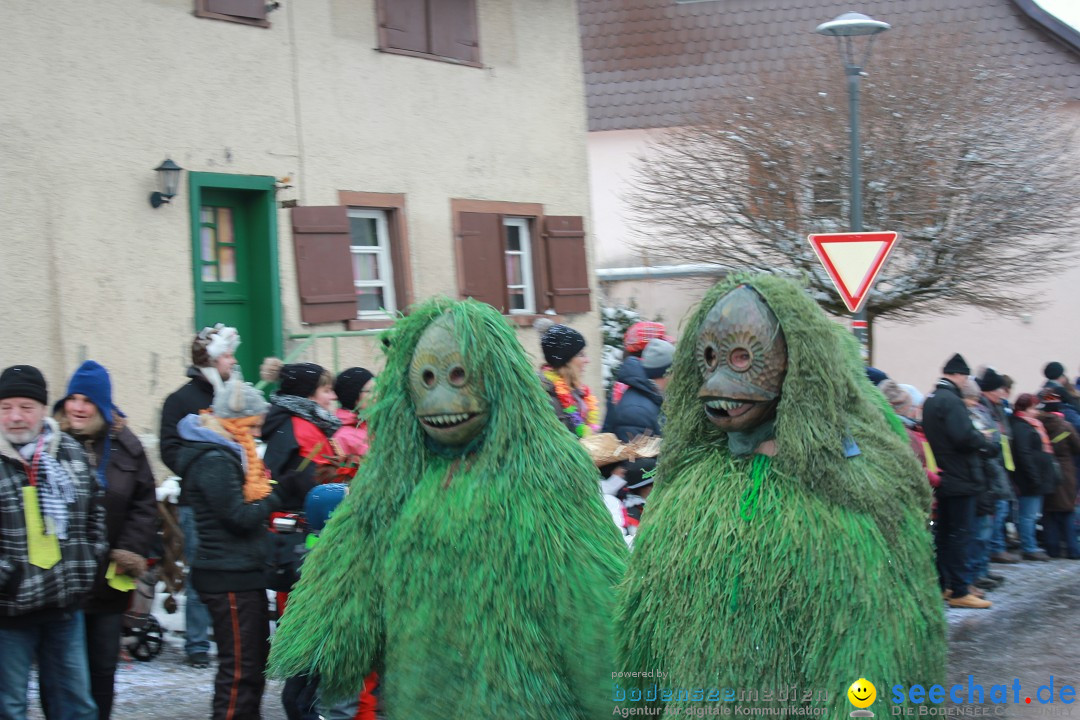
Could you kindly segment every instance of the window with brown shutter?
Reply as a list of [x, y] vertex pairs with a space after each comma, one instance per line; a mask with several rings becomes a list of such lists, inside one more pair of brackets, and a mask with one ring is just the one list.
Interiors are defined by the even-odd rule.
[[588, 312], [591, 306], [583, 220], [580, 216], [545, 217], [543, 206], [538, 204], [454, 199], [451, 203], [455, 229], [459, 293], [461, 297], [471, 297], [493, 305], [523, 322], [529, 322], [536, 314]]
[[583, 220], [582, 216], [546, 216], [545, 221], [545, 246], [550, 276], [550, 288], [553, 309], [559, 314], [588, 312], [591, 308], [586, 246]]
[[321, 323], [348, 320], [357, 316], [350, 245], [351, 241], [347, 208], [343, 206], [294, 207], [292, 213], [293, 239], [302, 321], [306, 323]]
[[476, 4], [475, 0], [376, 0], [377, 21], [379, 26], [379, 49], [385, 52], [410, 55], [480, 67]]
[[347, 209], [351, 230], [350, 247], [355, 298], [353, 315], [347, 323], [347, 330], [359, 330], [381, 328], [391, 325], [395, 314], [406, 310], [413, 300], [413, 294], [405, 199], [405, 194], [347, 191], [339, 191], [339, 200]]
[[194, 14], [198, 17], [223, 20], [267, 28], [271, 26], [267, 18], [267, 6], [268, 0], [195, 0], [195, 7]]

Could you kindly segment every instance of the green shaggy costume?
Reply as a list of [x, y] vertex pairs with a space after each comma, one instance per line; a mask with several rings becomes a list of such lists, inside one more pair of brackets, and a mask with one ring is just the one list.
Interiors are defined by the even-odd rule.
[[[493, 307], [472, 301], [435, 300], [418, 306], [395, 324], [370, 421], [373, 445], [343, 504], [332, 517], [319, 544], [309, 556], [273, 644], [270, 666], [277, 677], [317, 671], [324, 697], [355, 696], [370, 670], [382, 675], [382, 700], [389, 718], [592, 718], [610, 715], [610, 674], [614, 661], [614, 589], [625, 569], [626, 549], [600, 500], [596, 471], [587, 453], [558, 423], [512, 327]], [[465, 441], [460, 430], [465, 415], [482, 426]], [[453, 446], [434, 440], [432, 436], [453, 437]]]
[[[931, 496], [925, 477], [884, 399], [865, 379], [854, 340], [794, 283], [771, 276], [735, 276], [712, 288], [692, 317], [679, 344], [665, 406], [669, 418], [657, 483], [637, 537], [627, 577], [620, 588], [620, 666], [625, 671], [657, 669], [668, 673], [658, 686], [688, 692], [676, 706], [716, 704], [728, 688], [757, 706], [815, 705], [828, 707], [827, 718], [848, 714], [847, 687], [862, 676], [876, 685], [882, 699], [893, 684], [930, 686], [945, 679], [945, 641], [943, 613], [927, 519]], [[776, 455], [732, 454], [728, 435], [708, 419], [705, 406], [708, 369], [730, 357], [710, 348], [709, 310], [741, 284], [750, 285], [776, 315], [787, 347], [787, 363], [775, 419]], [[803, 692], [827, 693], [827, 701], [803, 703]], [[651, 689], [652, 680], [639, 682], [638, 688]], [[725, 399], [714, 407], [734, 405]]]

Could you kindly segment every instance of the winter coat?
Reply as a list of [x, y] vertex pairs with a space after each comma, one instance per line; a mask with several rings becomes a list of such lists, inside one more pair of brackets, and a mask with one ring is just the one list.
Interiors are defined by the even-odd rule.
[[[548, 396], [552, 408], [560, 422], [573, 434], [577, 437], [576, 423], [572, 416], [566, 413], [561, 401], [558, 396], [553, 382], [542, 374], [539, 379]], [[587, 420], [588, 409], [586, 404], [584, 391], [580, 388], [571, 388], [570, 393], [576, 404], [582, 418]]]
[[646, 432], [659, 436], [661, 432], [661, 406], [664, 398], [655, 384], [646, 375], [644, 366], [634, 357], [620, 367], [618, 381], [627, 386], [618, 402], [614, 405], [604, 423], [606, 431], [614, 433], [620, 440], [627, 441]]
[[266, 588], [266, 553], [269, 515], [281, 505], [276, 493], [254, 502], [245, 502], [243, 496], [244, 471], [238, 446], [231, 447], [223, 443], [192, 441], [184, 439], [175, 458], [178, 468], [188, 480], [189, 501], [194, 511], [199, 537], [198, 551], [191, 561], [194, 587], [201, 593], [238, 592]]
[[957, 386], [943, 377], [924, 402], [922, 423], [924, 432], [940, 470], [941, 482], [935, 493], [943, 497], [978, 495], [983, 490], [985, 481], [981, 468], [980, 452], [993, 453], [993, 447], [974, 426]]
[[70, 476], [75, 486], [75, 502], [68, 505], [67, 540], [60, 540], [61, 559], [50, 569], [42, 569], [29, 563], [22, 491], [29, 482], [25, 464], [16, 449], [0, 435], [0, 626], [9, 626], [17, 616], [20, 627], [34, 612], [73, 608], [91, 588], [99, 563], [106, 555], [105, 512], [101, 504], [102, 490], [87, 465], [83, 451], [74, 439], [60, 431], [54, 419], [46, 418], [45, 422], [53, 431], [52, 439], [43, 450], [60, 463]]
[[[175, 474], [183, 478], [183, 474], [179, 471], [177, 457], [182, 440], [177, 429], [178, 424], [184, 417], [211, 408], [215, 389], [198, 368], [192, 366], [187, 369], [187, 377], [191, 378], [189, 382], [167, 397], [163, 406], [159, 432], [159, 450], [162, 461]], [[178, 504], [185, 505], [189, 503], [184, 494], [184, 485], [181, 479], [181, 494]]]
[[[312, 422], [294, 415], [281, 406], [272, 405], [265, 419], [262, 431], [262, 438], [266, 445], [263, 461], [272, 478], [279, 479], [289, 472], [297, 470], [299, 486], [302, 490], [301, 498], [321, 481], [315, 476], [320, 467], [327, 464], [326, 456], [337, 455], [336, 450], [332, 448], [330, 438]], [[298, 505], [285, 510], [301, 510]]]
[[[105, 475], [107, 487], [104, 492], [105, 523], [109, 548], [129, 551], [144, 558], [150, 555], [157, 532], [157, 508], [155, 483], [145, 450], [135, 434], [125, 425], [119, 424], [109, 429], [110, 449]], [[118, 613], [127, 610], [131, 593], [116, 590], [108, 586], [105, 576], [110, 563], [107, 558], [98, 570], [92, 591], [83, 604], [86, 613]], [[89, 460], [100, 462], [104, 455], [105, 435], [93, 439], [85, 439], [75, 436], [76, 440], [81, 442]]]
[[1054, 492], [1059, 480], [1059, 472], [1053, 454], [1044, 451], [1041, 438], [1037, 430], [1022, 418], [1014, 414], [1011, 419], [1014, 443], [1013, 452], [1016, 469], [1013, 478], [1020, 496], [1033, 496], [1044, 495]]
[[1060, 469], [1061, 481], [1053, 491], [1045, 497], [1043, 511], [1068, 512], [1075, 510], [1077, 485], [1074, 456], [1080, 454], [1080, 433], [1059, 414], [1052, 412], [1043, 412], [1038, 415], [1045, 427], [1050, 440]]
[[367, 454], [369, 443], [367, 421], [360, 422], [357, 413], [339, 407], [335, 412], [336, 417], [342, 421], [342, 425], [332, 437], [338, 442], [343, 454], [362, 457]]

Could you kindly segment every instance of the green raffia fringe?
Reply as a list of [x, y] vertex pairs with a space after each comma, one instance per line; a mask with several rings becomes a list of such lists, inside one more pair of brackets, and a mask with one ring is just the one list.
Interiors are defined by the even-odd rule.
[[[614, 587], [625, 570], [626, 549], [599, 497], [595, 470], [586, 452], [557, 420], [512, 327], [494, 308], [473, 301], [455, 302], [440, 299], [421, 304], [396, 323], [369, 424], [374, 441], [348, 495], [306, 561], [271, 650], [270, 673], [279, 677], [318, 671], [326, 697], [356, 696], [370, 670], [383, 673], [382, 699], [391, 718], [584, 718], [610, 715], [610, 674], [614, 661]], [[479, 451], [461, 460], [427, 448], [408, 390], [408, 363], [423, 331], [443, 313], [451, 313], [470, 376], [482, 375], [491, 416]]]
[[[945, 679], [945, 627], [926, 519], [931, 498], [924, 475], [879, 392], [866, 381], [855, 342], [842, 327], [828, 319], [797, 284], [771, 276], [735, 276], [712, 288], [683, 330], [683, 338], [694, 338], [715, 300], [744, 281], [762, 294], [779, 318], [789, 346], [789, 365], [778, 410], [775, 457], [735, 458], [729, 453], [726, 435], [707, 420], [696, 395], [701, 382], [693, 340], [679, 343], [665, 405], [668, 418], [656, 485], [637, 536], [629, 570], [619, 589], [619, 670], [659, 669], [669, 674], [662, 683], [671, 688], [720, 687], [761, 691], [795, 687], [828, 693], [829, 718], [850, 712], [845, 692], [861, 676], [875, 683], [934, 684]], [[842, 448], [845, 434], [855, 439], [861, 454], [847, 459]]]

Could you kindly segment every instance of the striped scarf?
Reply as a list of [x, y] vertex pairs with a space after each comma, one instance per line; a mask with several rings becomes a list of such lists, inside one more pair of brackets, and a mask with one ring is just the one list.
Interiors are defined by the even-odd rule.
[[30, 474], [35, 475], [42, 514], [46, 519], [46, 534], [55, 534], [59, 540], [66, 540], [68, 536], [68, 505], [74, 503], [76, 499], [75, 483], [68, 473], [54, 457], [44, 450], [51, 442], [55, 434], [52, 428], [46, 423], [36, 443], [28, 443], [17, 450], [30, 470]]

